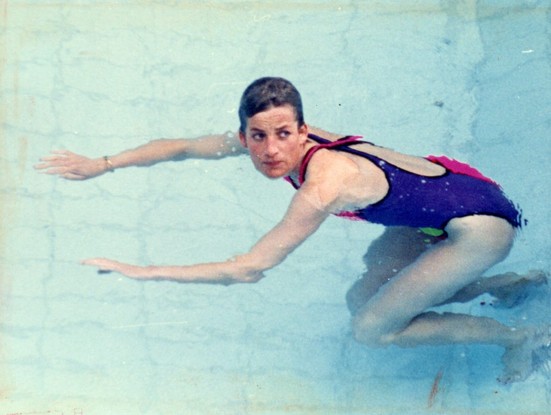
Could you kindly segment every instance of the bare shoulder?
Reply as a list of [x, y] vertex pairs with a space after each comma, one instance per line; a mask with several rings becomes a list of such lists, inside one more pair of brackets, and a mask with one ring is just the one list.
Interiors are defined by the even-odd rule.
[[349, 204], [351, 200], [356, 198], [351, 196], [351, 192], [357, 187], [356, 185], [361, 179], [361, 173], [357, 164], [348, 157], [337, 152], [322, 149], [316, 152], [309, 163], [305, 182], [300, 190], [313, 201], [319, 209], [333, 213], [342, 209]]
[[345, 210], [360, 208], [376, 202], [382, 199], [388, 191], [389, 185], [384, 172], [374, 164], [367, 159], [343, 152], [322, 149], [316, 152], [309, 163], [306, 179], [303, 187], [317, 196], [320, 204], [327, 211], [334, 213]]
[[337, 151], [333, 151], [326, 149], [320, 149], [313, 155], [308, 165], [307, 175], [306, 179], [313, 182], [331, 183], [333, 178], [336, 181], [342, 182], [342, 180], [359, 174], [358, 164], [344, 153]]
[[[445, 170], [444, 168], [428, 161], [422, 157], [405, 154], [383, 146], [371, 144], [367, 142], [358, 146], [355, 148], [383, 159], [397, 166], [416, 173], [430, 176], [443, 174]], [[330, 132], [314, 126], [309, 126], [309, 132], [331, 141], [335, 141], [347, 135], [345, 134], [338, 134]]]

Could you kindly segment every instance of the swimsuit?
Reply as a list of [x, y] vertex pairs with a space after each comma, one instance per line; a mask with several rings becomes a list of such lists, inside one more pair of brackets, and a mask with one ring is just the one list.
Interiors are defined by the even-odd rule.
[[384, 173], [389, 185], [387, 193], [380, 201], [351, 212], [341, 212], [337, 215], [358, 220], [364, 220], [388, 226], [405, 226], [443, 230], [451, 219], [473, 215], [488, 215], [504, 218], [514, 227], [521, 227], [521, 213], [506, 196], [499, 185], [468, 165], [445, 157], [430, 156], [425, 159], [442, 166], [447, 170], [441, 176], [426, 176], [410, 172], [371, 154], [356, 149], [350, 146], [365, 143], [356, 137], [345, 137], [333, 142], [311, 134], [309, 138], [317, 142], [317, 145], [309, 149], [302, 161], [297, 185], [290, 177], [286, 178], [297, 190], [304, 181], [308, 164], [315, 152], [323, 148], [342, 151], [366, 158], [380, 168]]

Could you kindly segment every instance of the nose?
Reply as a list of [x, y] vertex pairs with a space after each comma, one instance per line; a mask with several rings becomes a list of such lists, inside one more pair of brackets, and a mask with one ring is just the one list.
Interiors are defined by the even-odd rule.
[[266, 140], [265, 144], [266, 144], [264, 152], [266, 156], [272, 157], [276, 155], [277, 154], [279, 150], [277, 140], [275, 137], [269, 136]]

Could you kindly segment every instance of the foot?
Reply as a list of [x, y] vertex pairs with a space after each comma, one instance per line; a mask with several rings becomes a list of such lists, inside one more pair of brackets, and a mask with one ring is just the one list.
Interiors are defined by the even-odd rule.
[[531, 289], [548, 283], [548, 274], [541, 270], [532, 270], [524, 275], [519, 275], [515, 273], [510, 273], [511, 281], [504, 285], [490, 289], [489, 293], [498, 300], [493, 305], [499, 307], [511, 308], [520, 304], [529, 296]]
[[504, 366], [504, 372], [498, 379], [501, 383], [506, 384], [526, 380], [531, 373], [541, 368], [545, 369], [551, 365], [551, 326], [543, 329], [534, 329], [529, 332], [525, 341], [518, 345], [507, 348], [502, 358]]

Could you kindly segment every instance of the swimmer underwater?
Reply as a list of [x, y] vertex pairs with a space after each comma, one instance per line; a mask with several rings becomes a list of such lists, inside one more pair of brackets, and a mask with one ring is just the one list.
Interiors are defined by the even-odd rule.
[[286, 178], [297, 190], [283, 219], [246, 253], [220, 262], [175, 266], [138, 266], [103, 258], [87, 259], [81, 262], [104, 272], [113, 271], [134, 279], [218, 284], [255, 283], [264, 277], [263, 273], [279, 264], [306, 239], [332, 214], [386, 225], [384, 233], [372, 243], [364, 257], [367, 267], [365, 274], [355, 282], [347, 294], [347, 303], [352, 315], [354, 339], [369, 346], [397, 345], [403, 347], [468, 343], [502, 345], [504, 370], [499, 380], [504, 383], [526, 379], [534, 369], [533, 353], [549, 353], [551, 341], [549, 328], [510, 327], [490, 318], [455, 313], [427, 311], [434, 306], [455, 302], [467, 302], [486, 292], [505, 302], [529, 287], [547, 283], [545, 272], [532, 271], [525, 275], [510, 273], [487, 277], [481, 275], [507, 256], [521, 223], [520, 213], [498, 185], [468, 165], [443, 157], [417, 157], [404, 154], [364, 141], [358, 136], [346, 138], [305, 124], [300, 94], [290, 82], [282, 78], [266, 77], [254, 81], [243, 93], [239, 107], [240, 127], [237, 134], [208, 135], [193, 139], [159, 139], [110, 157], [90, 158], [67, 151], [54, 151], [34, 167], [40, 171], [71, 180], [86, 180], [127, 166], [148, 166], [162, 161], [204, 158], [216, 159], [248, 153], [256, 169], [270, 179]]

